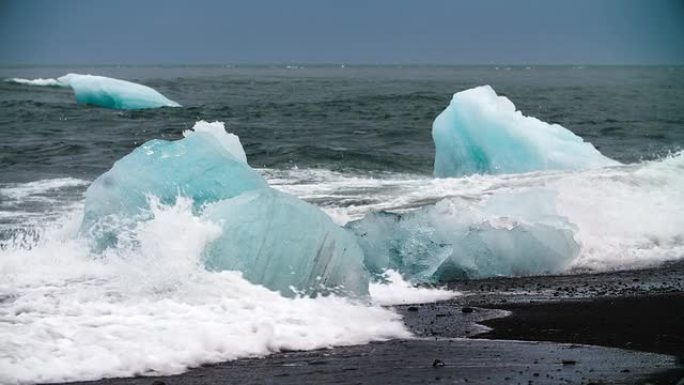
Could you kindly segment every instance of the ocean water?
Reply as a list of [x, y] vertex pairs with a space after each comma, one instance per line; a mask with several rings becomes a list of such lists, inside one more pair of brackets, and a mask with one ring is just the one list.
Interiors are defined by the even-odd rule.
[[[249, 164], [260, 171], [272, 186], [317, 205], [341, 225], [375, 211], [405, 212], [451, 198], [477, 205], [498, 193], [542, 188], [555, 193], [558, 213], [574, 225], [581, 253], [567, 265], [566, 272], [632, 268], [684, 257], [684, 67], [504, 66], [225, 66], [141, 67], [111, 66], [103, 67], [0, 67], [0, 78], [55, 78], [70, 72], [99, 75], [139, 82], [155, 89], [184, 107], [121, 111], [77, 104], [70, 89], [0, 82], [0, 341], [0, 383], [75, 380], [140, 374], [177, 373], [195, 365], [289, 349], [310, 349], [410, 336], [395, 312], [377, 305], [438, 300], [457, 294], [438, 290], [414, 289], [391, 272], [392, 286], [371, 286], [371, 304], [340, 298], [286, 298], [245, 281], [237, 272], [208, 272], [200, 266], [200, 253], [217, 229], [194, 215], [187, 203], [155, 208], [153, 218], [136, 229], [134, 241], [142, 247], [95, 258], [75, 235], [82, 214], [83, 194], [91, 181], [140, 144], [151, 139], [177, 139], [198, 120], [221, 121], [243, 142]], [[567, 127], [623, 166], [566, 172], [549, 172], [433, 179], [434, 146], [431, 136], [432, 121], [448, 105], [452, 93], [487, 83], [514, 102], [524, 114]], [[340, 310], [351, 315], [341, 322]]]

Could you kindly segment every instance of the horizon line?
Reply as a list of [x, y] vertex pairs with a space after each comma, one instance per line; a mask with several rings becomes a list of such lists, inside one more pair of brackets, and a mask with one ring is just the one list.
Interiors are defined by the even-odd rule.
[[279, 66], [293, 66], [302, 67], [306, 66], [315, 67], [328, 67], [333, 66], [337, 67], [392, 66], [398, 67], [407, 66], [451, 66], [474, 67], [530, 67], [534, 66], [541, 67], [576, 66], [593, 66], [597, 67], [606, 66], [642, 67], [655, 66], [684, 66], [684, 62], [646, 63], [394, 63], [390, 62], [384, 63], [355, 63], [333, 62], [218, 62], [216, 63], [0, 63], [0, 67], [61, 67], [74, 66], [78, 67], [85, 66], [117, 67], [128, 66], [145, 67], [178, 67], [182, 66], [233, 67], [241, 66], [252, 67]]

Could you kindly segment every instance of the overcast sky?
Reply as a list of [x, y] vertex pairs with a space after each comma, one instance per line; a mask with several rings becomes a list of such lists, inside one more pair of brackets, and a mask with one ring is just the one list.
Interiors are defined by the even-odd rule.
[[510, 64], [659, 64], [684, 63], [684, 0], [486, 0], [482, 1], [432, 0], [339, 0], [272, 0], [228, 1], [128, 0], [109, 1], [89, 0], [0, 0], [0, 64], [180, 64], [251, 63], [361, 63]]

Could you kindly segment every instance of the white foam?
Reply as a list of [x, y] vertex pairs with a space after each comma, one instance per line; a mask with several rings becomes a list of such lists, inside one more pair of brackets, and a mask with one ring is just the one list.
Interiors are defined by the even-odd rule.
[[387, 281], [386, 283], [371, 283], [369, 288], [373, 304], [385, 306], [425, 303], [429, 303], [451, 299], [462, 294], [462, 293], [439, 288], [421, 287], [416, 286], [404, 280], [399, 273], [393, 270], [387, 270], [385, 274]]
[[62, 82], [57, 79], [51, 78], [23, 79], [25, 78], [8, 78], [10, 79], [5, 79], [5, 81], [13, 83], [29, 85], [37, 86], [41, 86], [62, 87], [67, 88], [69, 87], [68, 83]]
[[684, 154], [680, 152], [664, 159], [628, 165], [579, 171], [554, 171], [499, 175], [473, 175], [468, 177], [435, 179], [419, 175], [378, 173], [368, 174], [334, 172], [326, 170], [293, 169], [289, 170], [261, 170], [272, 186], [317, 204], [339, 224], [361, 218], [370, 211], [405, 212], [427, 204], [433, 204], [444, 198], [457, 197], [475, 204], [480, 204], [499, 192], [522, 192], [532, 189], [545, 189], [557, 197], [557, 211], [578, 228], [575, 238], [581, 245], [580, 255], [569, 265], [569, 269], [588, 269], [596, 271], [639, 267], [684, 258]]
[[572, 264], [570, 268], [588, 268], [596, 271], [647, 266], [684, 257], [684, 152], [666, 159], [619, 168], [590, 171], [571, 175], [553, 182], [551, 186], [558, 194], [558, 212], [568, 217], [578, 228], [576, 237], [582, 244], [582, 251]]
[[289, 170], [259, 169], [267, 180], [270, 186], [316, 204], [322, 209], [338, 224], [343, 225], [351, 220], [359, 219], [371, 210], [399, 210], [415, 204], [423, 197], [428, 196], [430, 191], [437, 194], [433, 187], [437, 188], [444, 181], [421, 175], [393, 173], [374, 173], [370, 174], [354, 173], [343, 173], [322, 169], [304, 169], [294, 168]]
[[0, 383], [28, 383], [85, 380], [107, 377], [179, 373], [190, 367], [248, 356], [261, 356], [284, 349], [306, 350], [410, 336], [397, 314], [387, 309], [356, 303], [336, 296], [289, 299], [248, 282], [236, 272], [209, 272], [201, 267], [201, 249], [220, 232], [219, 228], [192, 215], [189, 202], [180, 199], [173, 208], [152, 204], [153, 219], [141, 224], [124, 238], [120, 247], [99, 258], [93, 258], [85, 245], [73, 236], [72, 225], [46, 232], [39, 242], [29, 247], [10, 247], [0, 251], [0, 370]]
[[[27, 236], [33, 236], [41, 233], [46, 224], [71, 216], [82, 208], [81, 195], [84, 188], [90, 182], [74, 178], [57, 178], [34, 181], [26, 183], [0, 183], [0, 248], [7, 243], [25, 242], [17, 238], [17, 230], [22, 232]], [[9, 239], [3, 239], [3, 232], [15, 233], [15, 236]]]
[[0, 194], [3, 198], [18, 201], [30, 198], [42, 197], [45, 199], [50, 199], [52, 194], [57, 190], [75, 187], [86, 186], [91, 182], [80, 179], [68, 177], [64, 178], [45, 179], [26, 183], [14, 183], [0, 184]]

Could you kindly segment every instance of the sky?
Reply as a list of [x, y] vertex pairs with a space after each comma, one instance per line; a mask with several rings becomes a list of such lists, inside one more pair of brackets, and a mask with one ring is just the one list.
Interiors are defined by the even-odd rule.
[[230, 64], [253, 63], [416, 64], [684, 64], [684, 0], [492, 0], [470, 1], [446, 0], [291, 0], [195, 1], [165, 0], [0, 0], [0, 64]]

